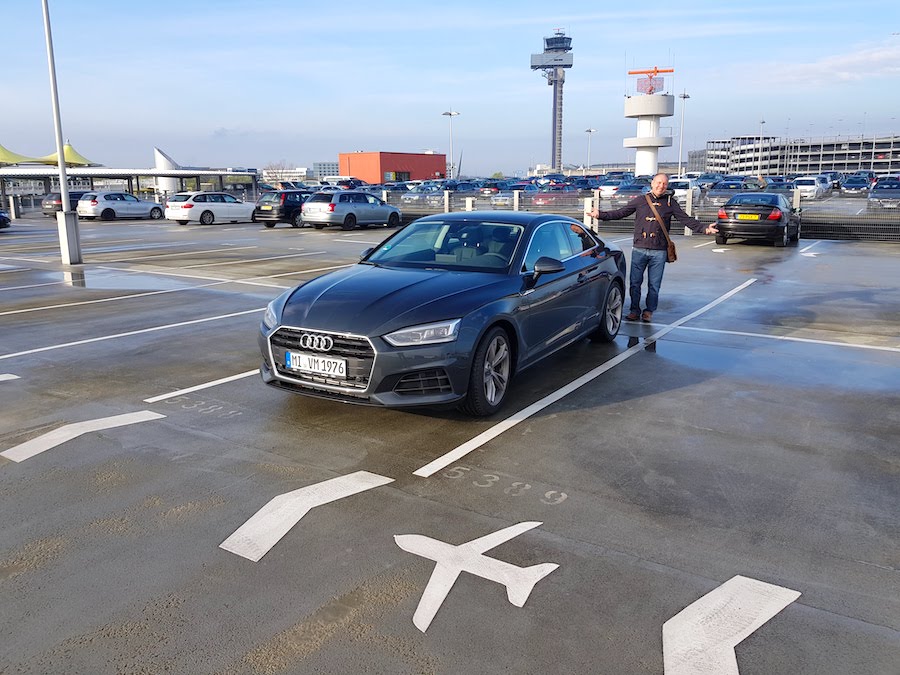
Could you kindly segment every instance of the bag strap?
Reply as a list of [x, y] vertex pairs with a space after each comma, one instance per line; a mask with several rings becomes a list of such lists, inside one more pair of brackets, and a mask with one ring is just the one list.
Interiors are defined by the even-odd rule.
[[649, 206], [653, 213], [667, 242], [667, 244], [671, 244], [671, 240], [667, 230], [660, 216], [649, 195], [645, 193], [645, 197]]

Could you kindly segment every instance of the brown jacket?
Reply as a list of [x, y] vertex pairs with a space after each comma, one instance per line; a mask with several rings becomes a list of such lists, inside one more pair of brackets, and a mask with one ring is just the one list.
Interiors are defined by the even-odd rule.
[[[620, 209], [599, 212], [599, 220], [617, 220], [634, 214], [635, 218], [634, 241], [633, 246], [637, 248], [665, 250], [667, 246], [666, 240], [655, 217], [644, 195], [640, 195]], [[666, 227], [667, 231], [671, 232], [671, 220], [673, 215], [679, 223], [690, 228], [694, 232], [699, 234], [704, 232], [707, 226], [686, 214], [671, 194], [665, 194], [659, 199], [655, 199], [652, 194], [648, 193]]]

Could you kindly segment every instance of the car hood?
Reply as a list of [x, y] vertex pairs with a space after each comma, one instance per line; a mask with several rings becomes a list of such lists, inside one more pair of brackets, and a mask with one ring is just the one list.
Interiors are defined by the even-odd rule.
[[367, 264], [358, 264], [346, 269], [324, 275], [297, 288], [285, 303], [281, 319], [283, 324], [299, 327], [372, 336], [382, 335], [403, 327], [461, 317], [489, 301], [515, 292], [521, 284], [519, 279], [504, 274], [381, 267]]
[[888, 199], [897, 199], [900, 195], [900, 187], [896, 188], [890, 187], [892, 188], [886, 188], [871, 190], [869, 194], [871, 199], [877, 199], [881, 198]]

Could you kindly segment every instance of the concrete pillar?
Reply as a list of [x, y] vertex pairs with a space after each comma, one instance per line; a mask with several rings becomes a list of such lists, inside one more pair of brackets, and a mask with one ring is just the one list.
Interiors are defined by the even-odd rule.
[[475, 197], [466, 197], [465, 204], [465, 209], [467, 212], [474, 211]]
[[82, 264], [82, 259], [80, 243], [78, 232], [78, 221], [77, 214], [73, 211], [66, 210], [57, 212], [57, 221], [60, 244], [61, 256], [63, 264]]

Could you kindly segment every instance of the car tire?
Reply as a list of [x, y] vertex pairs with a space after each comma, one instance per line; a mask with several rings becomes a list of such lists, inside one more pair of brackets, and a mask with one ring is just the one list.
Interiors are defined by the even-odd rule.
[[387, 226], [391, 228], [397, 228], [400, 224], [400, 218], [398, 214], [392, 212], [388, 219]]
[[104, 209], [101, 213], [100, 218], [104, 221], [108, 221], [115, 220], [116, 216], [114, 209]]
[[214, 214], [210, 211], [205, 211], [200, 215], [199, 222], [204, 225], [210, 225], [214, 223], [215, 219]]
[[352, 214], [348, 214], [345, 219], [341, 226], [343, 230], [353, 230], [356, 226], [356, 217]]
[[462, 409], [467, 413], [474, 416], [487, 416], [495, 413], [500, 409], [505, 399], [512, 371], [512, 354], [508, 335], [504, 329], [499, 326], [495, 326], [488, 331], [479, 344], [473, 357], [467, 393]]
[[608, 343], [613, 341], [617, 335], [621, 325], [624, 306], [624, 297], [623, 292], [618, 283], [614, 282], [609, 285], [600, 310], [600, 327], [588, 336], [591, 341]]
[[797, 226], [796, 233], [790, 238], [790, 242], [792, 246], [798, 246], [801, 234], [801, 225], [798, 221]]
[[777, 247], [784, 247], [788, 244], [790, 239], [789, 234], [789, 228], [786, 224], [783, 229], [782, 236], [774, 241], [774, 245]]
[[160, 220], [163, 216], [163, 212], [161, 208], [152, 208], [149, 215], [150, 219], [155, 220]]
[[298, 211], [294, 215], [291, 221], [292, 227], [297, 228], [302, 227], [303, 223], [301, 215]]
[[727, 238], [725, 235], [721, 234], [716, 234], [715, 237], [715, 241], [717, 245], [723, 245], [727, 243]]
[[265, 227], [270, 229], [275, 227], [275, 224], [277, 223], [271, 222], [267, 222], [263, 223]]

